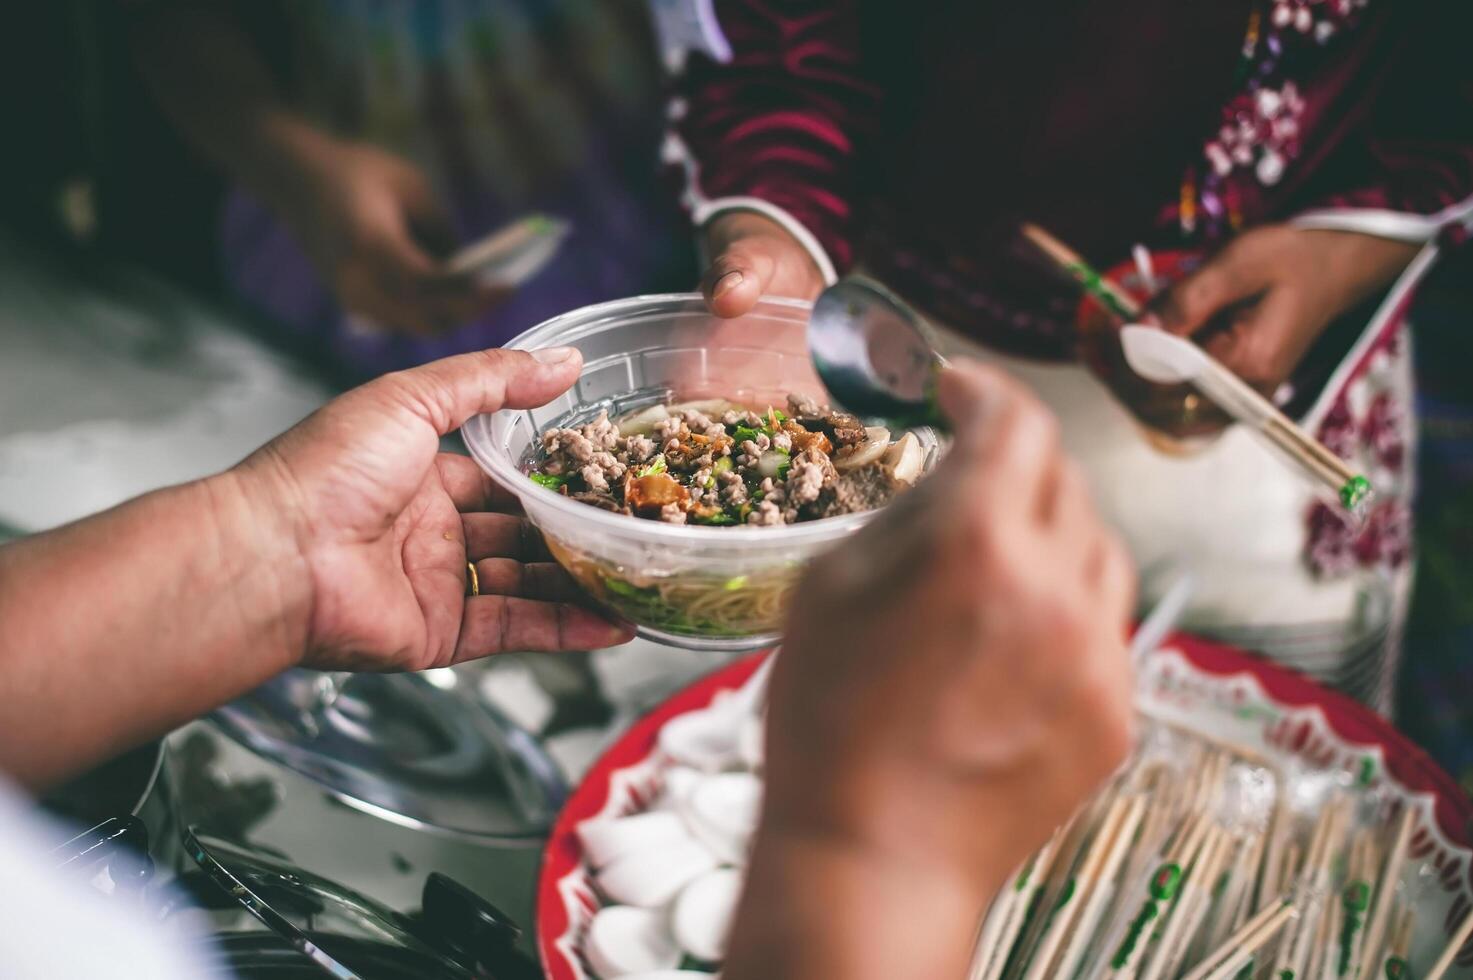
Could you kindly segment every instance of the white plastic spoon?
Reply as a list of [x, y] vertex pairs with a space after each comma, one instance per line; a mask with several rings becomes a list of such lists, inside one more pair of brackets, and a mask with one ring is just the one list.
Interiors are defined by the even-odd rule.
[[688, 766], [676, 765], [667, 769], [664, 774], [664, 787], [654, 804], [654, 809], [676, 814], [690, 793], [705, 777], [704, 773]]
[[763, 718], [757, 715], [747, 715], [742, 718], [737, 735], [737, 751], [744, 765], [752, 771], [760, 771], [763, 767], [765, 747], [765, 729]]
[[763, 787], [759, 777], [747, 772], [730, 772], [707, 777], [692, 789], [680, 810], [691, 833], [725, 864], [745, 864], [747, 852], [758, 825]]
[[1140, 622], [1130, 644], [1132, 663], [1139, 669], [1145, 657], [1157, 649], [1165, 638], [1175, 627], [1196, 589], [1195, 579], [1190, 572], [1181, 572], [1152, 609]]
[[657, 908], [672, 899], [688, 882], [718, 866], [718, 860], [708, 847], [689, 839], [680, 843], [656, 850], [642, 850], [629, 853], [612, 862], [596, 874], [597, 885], [613, 902], [645, 908]]
[[681, 951], [669, 929], [663, 911], [621, 906], [612, 906], [601, 909], [595, 916], [589, 926], [584, 950], [590, 964], [601, 980], [613, 980], [633, 974], [675, 969], [681, 961]]
[[590, 864], [595, 868], [601, 868], [631, 853], [663, 849], [692, 840], [690, 833], [681, 819], [673, 812], [654, 811], [623, 817], [591, 820], [581, 823], [577, 828], [577, 835]]
[[742, 888], [742, 874], [734, 869], [725, 868], [710, 872], [693, 881], [683, 890], [674, 903], [671, 920], [675, 940], [684, 951], [703, 963], [716, 963], [724, 959], [727, 941]]
[[1192, 341], [1153, 327], [1131, 324], [1120, 329], [1120, 340], [1129, 366], [1139, 375], [1158, 384], [1191, 384], [1235, 419], [1265, 437], [1316, 482], [1327, 488], [1348, 512], [1356, 513], [1372, 492], [1368, 481], [1256, 391]]
[[735, 765], [739, 760], [736, 742], [738, 723], [741, 711], [721, 705], [714, 706], [682, 715], [671, 720], [659, 731], [658, 744], [662, 752], [677, 763], [706, 772], [717, 772]]

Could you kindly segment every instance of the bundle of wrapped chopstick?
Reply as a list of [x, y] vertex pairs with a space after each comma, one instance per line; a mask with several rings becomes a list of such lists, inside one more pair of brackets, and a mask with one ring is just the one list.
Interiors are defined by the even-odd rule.
[[969, 980], [1367, 980], [1374, 978], [1433, 980], [1451, 963], [1453, 947], [1435, 962], [1409, 963], [1416, 912], [1414, 889], [1402, 881], [1418, 813], [1381, 792], [1357, 786], [1349, 773], [1285, 771], [1252, 752], [1162, 727], [1143, 740], [1142, 748], [1102, 793], [1031, 858], [989, 907], [981, 927]]

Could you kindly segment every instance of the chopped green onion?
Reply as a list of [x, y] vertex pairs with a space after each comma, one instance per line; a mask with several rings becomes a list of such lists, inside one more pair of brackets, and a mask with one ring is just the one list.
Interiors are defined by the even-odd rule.
[[791, 462], [789, 453], [778, 449], [770, 449], [762, 454], [758, 461], [757, 468], [762, 477], [781, 479]]
[[644, 589], [634, 585], [622, 579], [610, 576], [606, 576], [603, 583], [613, 593], [629, 598], [648, 599], [654, 597], [655, 589]]
[[751, 427], [747, 425], [738, 425], [733, 431], [732, 436], [735, 441], [739, 445], [747, 441], [755, 441], [758, 435], [763, 434], [760, 430]]
[[636, 471], [635, 476], [639, 478], [665, 473], [668, 467], [664, 454], [659, 454], [646, 466]]
[[714, 489], [717, 485], [717, 478], [720, 474], [731, 471], [734, 465], [730, 456], [723, 456], [715, 461], [711, 468], [710, 473], [702, 485], [707, 489]]
[[723, 584], [723, 589], [727, 591], [735, 591], [744, 587], [748, 581], [748, 576], [742, 575], [728, 579]]
[[567, 477], [534, 472], [528, 475], [531, 480], [539, 485], [552, 490], [556, 490], [564, 485], [567, 481]]

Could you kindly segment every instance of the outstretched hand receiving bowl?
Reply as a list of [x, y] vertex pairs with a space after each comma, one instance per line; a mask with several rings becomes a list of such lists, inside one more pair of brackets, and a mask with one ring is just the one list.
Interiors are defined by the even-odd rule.
[[[633, 634], [586, 607], [568, 576], [547, 558], [540, 536], [516, 511], [515, 504], [467, 458], [439, 451], [440, 438], [480, 412], [540, 405], [565, 391], [577, 378], [582, 359], [576, 350], [565, 348], [533, 352], [498, 350], [470, 353], [380, 378], [339, 398], [251, 456], [228, 475], [252, 503], [262, 526], [288, 538], [298, 562], [280, 572], [284, 581], [298, 576], [310, 593], [304, 666], [332, 669], [423, 670], [510, 650], [539, 651], [594, 649], [627, 641]], [[480, 595], [466, 595], [473, 561]]]

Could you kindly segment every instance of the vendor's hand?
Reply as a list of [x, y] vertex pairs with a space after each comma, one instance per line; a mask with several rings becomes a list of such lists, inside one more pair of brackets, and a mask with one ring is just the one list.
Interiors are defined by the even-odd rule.
[[955, 444], [935, 471], [845, 544], [813, 564], [794, 598], [783, 650], [770, 683], [766, 833], [832, 842], [897, 866], [994, 888], [1121, 763], [1132, 743], [1132, 673], [1125, 640], [1134, 591], [1134, 571], [1122, 544], [1097, 517], [1080, 470], [1062, 451], [1057, 422], [1020, 384], [996, 370], [961, 363], [940, 377], [940, 404], [955, 426]]
[[707, 224], [705, 231], [707, 253], [712, 256], [711, 265], [703, 276], [701, 288], [712, 311], [722, 317], [737, 317], [749, 312], [763, 296], [791, 297], [806, 300], [814, 300], [824, 287], [822, 275], [810, 255], [781, 225], [756, 212], [732, 211], [720, 214]]
[[[567, 574], [545, 557], [538, 534], [515, 513], [484, 513], [488, 505], [507, 500], [469, 458], [439, 452], [440, 438], [480, 412], [540, 406], [566, 390], [577, 379], [582, 359], [574, 349], [529, 353], [504, 349], [470, 353], [380, 378], [338, 398], [229, 472], [259, 515], [262, 528], [280, 527], [295, 547], [308, 588], [305, 665], [327, 669], [424, 669], [509, 650], [591, 650], [627, 641], [632, 634], [586, 608]], [[467, 599], [467, 560], [476, 561], [481, 595]]]
[[506, 292], [479, 286], [470, 275], [450, 273], [443, 262], [455, 246], [449, 223], [420, 171], [401, 159], [371, 146], [316, 140], [301, 155], [302, 176], [290, 216], [315, 263], [334, 289], [340, 306], [350, 314], [362, 316], [386, 328], [420, 334], [440, 333], [465, 324], [503, 300]]
[[939, 401], [956, 429], [955, 446], [935, 471], [842, 546], [813, 564], [797, 591], [769, 689], [765, 806], [723, 974], [733, 980], [839, 976], [858, 979], [964, 976], [979, 914], [1013, 869], [1121, 763], [1131, 744], [1132, 676], [1124, 639], [1135, 579], [1123, 549], [1095, 515], [1078, 468], [1062, 455], [1056, 421], [1020, 385], [997, 371], [960, 363], [942, 375]]
[[1189, 277], [1173, 286], [1156, 305], [1154, 320], [1176, 335], [1197, 336], [1204, 348], [1249, 383], [1269, 393], [1287, 379], [1318, 336], [1337, 317], [1390, 283], [1416, 253], [1416, 245], [1350, 232], [1299, 229], [1286, 225], [1271, 225], [1243, 233]]

